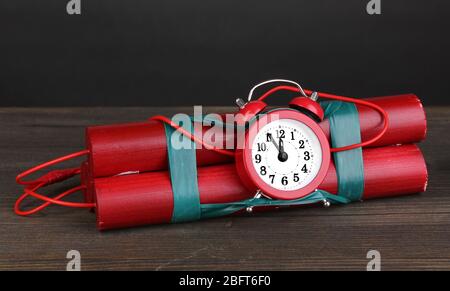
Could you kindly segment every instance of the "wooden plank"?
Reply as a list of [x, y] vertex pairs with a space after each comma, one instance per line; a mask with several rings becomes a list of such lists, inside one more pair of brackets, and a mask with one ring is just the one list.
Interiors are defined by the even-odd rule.
[[[382, 270], [450, 269], [450, 160], [449, 145], [450, 107], [427, 107], [428, 127], [428, 139], [420, 145], [426, 157], [430, 177], [428, 191], [423, 194], [397, 198], [379, 200], [329, 208], [313, 207], [259, 214], [247, 217], [220, 218], [192, 223], [172, 225], [159, 225], [100, 233], [95, 229], [95, 216], [85, 210], [51, 207], [40, 214], [27, 218], [15, 216], [11, 208], [21, 189], [13, 183], [15, 175], [20, 171], [45, 160], [83, 148], [85, 127], [94, 124], [117, 123], [144, 119], [155, 114], [171, 114], [177, 112], [192, 112], [191, 108], [0, 108], [0, 233], [0, 270], [40, 269], [45, 270], [65, 270], [67, 251], [74, 249], [81, 252], [83, 270], [105, 269], [110, 270], [285, 270], [365, 270], [367, 262], [366, 252], [374, 248], [382, 253]], [[207, 112], [225, 112], [232, 109], [223, 107], [210, 107]]]

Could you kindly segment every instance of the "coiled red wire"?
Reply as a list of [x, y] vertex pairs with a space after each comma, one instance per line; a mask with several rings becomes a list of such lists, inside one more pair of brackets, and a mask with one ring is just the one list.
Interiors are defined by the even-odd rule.
[[[66, 180], [80, 173], [80, 167], [62, 170], [54, 170], [35, 180], [25, 181], [22, 179], [38, 171], [53, 165], [75, 158], [89, 154], [89, 150], [84, 150], [64, 156], [46, 162], [29, 169], [19, 174], [16, 178], [17, 183], [24, 186], [24, 193], [15, 201], [14, 210], [17, 215], [26, 216], [36, 213], [42, 210], [52, 204], [69, 207], [78, 208], [92, 208], [96, 207], [95, 203], [81, 203], [61, 201], [62, 198], [79, 191], [86, 189], [84, 185], [77, 186], [66, 191], [52, 198], [42, 195], [36, 192], [40, 188]], [[21, 203], [30, 196], [46, 202], [36, 207], [25, 211], [20, 208]]]
[[[72, 194], [85, 189], [85, 185], [80, 185], [72, 188], [60, 194], [53, 198], [48, 197], [38, 193], [36, 191], [46, 186], [66, 180], [81, 173], [80, 167], [62, 170], [55, 170], [48, 173], [35, 180], [28, 181], [24, 181], [24, 178], [40, 170], [65, 161], [90, 154], [89, 150], [83, 150], [78, 152], [72, 153], [46, 162], [29, 169], [19, 174], [16, 178], [17, 183], [24, 186], [24, 193], [15, 201], [14, 210], [17, 215], [26, 216], [36, 213], [42, 210], [52, 204], [69, 207], [78, 208], [96, 208], [96, 203], [82, 203], [62, 201], [61, 199]], [[358, 99], [326, 93], [318, 92], [319, 97], [328, 99], [354, 103], [369, 107], [379, 112], [383, 117], [384, 122], [382, 130], [376, 136], [369, 140], [359, 143], [337, 148], [330, 148], [331, 152], [337, 152], [349, 150], [370, 145], [380, 139], [388, 129], [389, 123], [389, 119], [387, 113], [379, 106], [370, 102]], [[206, 148], [228, 156], [235, 156], [233, 151], [216, 148], [182, 128], [167, 117], [161, 115], [157, 115], [149, 119], [164, 122], [194, 141], [201, 144]], [[269, 90], [259, 97], [258, 100], [262, 101], [275, 92], [283, 90], [300, 93], [300, 88], [291, 86], [278, 86]], [[28, 210], [21, 210], [21, 204], [29, 195], [44, 202], [43, 204]], [[314, 91], [304, 89], [305, 94], [312, 94]]]

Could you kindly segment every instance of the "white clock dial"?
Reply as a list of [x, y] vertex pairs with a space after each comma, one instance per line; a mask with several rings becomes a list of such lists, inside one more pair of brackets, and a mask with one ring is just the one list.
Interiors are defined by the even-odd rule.
[[260, 178], [268, 185], [278, 190], [289, 191], [297, 190], [305, 187], [315, 178], [321, 168], [322, 160], [322, 152], [321, 145], [318, 138], [311, 128], [299, 121], [292, 119], [279, 119], [265, 125], [259, 130], [254, 139], [252, 145], [252, 159], [253, 165]]

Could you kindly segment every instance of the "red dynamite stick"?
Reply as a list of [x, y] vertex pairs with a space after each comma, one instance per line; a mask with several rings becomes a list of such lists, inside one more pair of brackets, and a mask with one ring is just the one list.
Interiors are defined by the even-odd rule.
[[[95, 179], [95, 187], [92, 191], [96, 198], [97, 207], [96, 211], [97, 219], [97, 227], [101, 230], [130, 227], [141, 225], [164, 223], [169, 223], [172, 217], [173, 203], [173, 196], [169, 173], [165, 171], [135, 174]], [[364, 149], [363, 152], [365, 185], [363, 199], [368, 199], [397, 196], [425, 191], [427, 180], [427, 169], [422, 153], [416, 145], [403, 145]], [[234, 202], [250, 198], [256, 193], [250, 193], [242, 184], [233, 164], [225, 164], [198, 168], [198, 181], [201, 204]], [[335, 167], [332, 163], [325, 179], [319, 188], [333, 193], [337, 192], [337, 180]]]
[[[90, 175], [94, 177], [106, 177], [129, 171], [147, 172], [167, 169], [167, 160], [166, 137], [163, 124], [159, 122], [150, 121], [146, 122], [89, 127], [86, 131], [86, 146], [90, 153], [89, 157]], [[396, 144], [403, 144], [417, 142], [425, 138], [426, 130], [426, 119], [423, 107], [419, 99], [413, 94], [400, 95], [366, 99], [382, 107], [389, 115], [390, 126], [384, 136], [372, 146], [380, 146]], [[380, 132], [383, 122], [379, 113], [369, 108], [362, 106], [357, 106], [359, 113], [363, 141], [370, 139]], [[197, 166], [204, 166], [232, 162], [230, 157], [203, 148], [197, 150]], [[327, 120], [319, 124], [329, 137], [329, 125]], [[226, 136], [223, 141], [224, 145], [227, 139], [235, 141], [233, 136]], [[205, 127], [203, 132], [209, 129]], [[196, 131], [196, 135], [201, 134]]]
[[[417, 96], [413, 94], [407, 94], [403, 95], [368, 98], [363, 100], [370, 101], [383, 108], [387, 113], [389, 117], [389, 128], [382, 138], [369, 146], [376, 147], [397, 144], [405, 144], [417, 142], [425, 139], [427, 127], [425, 112], [423, 106]], [[374, 137], [382, 130], [383, 122], [382, 116], [376, 111], [365, 106], [356, 105], [358, 111], [361, 131], [361, 138], [363, 141], [368, 140]], [[322, 128], [329, 138], [329, 124], [328, 120], [324, 120], [321, 124]]]
[[95, 194], [94, 185], [94, 178], [92, 177], [88, 162], [86, 161], [81, 164], [80, 179], [81, 185], [83, 185], [86, 187], [84, 191], [84, 200], [89, 203], [93, 203], [95, 201], [94, 192]]
[[[90, 127], [86, 128], [86, 146], [91, 153], [88, 158], [91, 172], [94, 177], [103, 177], [115, 175], [125, 172], [132, 171], [142, 172], [163, 170], [167, 168], [168, 163], [166, 135], [164, 126], [161, 122], [155, 121], [148, 121], [144, 122]], [[231, 162], [232, 158], [213, 151], [198, 147], [197, 154], [197, 165], [202, 166]], [[209, 128], [203, 126], [203, 132], [206, 132]], [[194, 133], [198, 136], [202, 135], [198, 132]], [[233, 136], [228, 137], [233, 139]]]

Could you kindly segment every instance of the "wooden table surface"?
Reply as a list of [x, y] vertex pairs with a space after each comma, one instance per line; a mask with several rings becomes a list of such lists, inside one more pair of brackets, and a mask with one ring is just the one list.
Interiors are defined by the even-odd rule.
[[[427, 162], [429, 173], [429, 185], [426, 193], [397, 198], [384, 199], [327, 208], [312, 207], [258, 214], [253, 216], [220, 218], [190, 223], [151, 226], [104, 232], [97, 232], [95, 225], [95, 215], [85, 210], [51, 206], [41, 213], [30, 217], [19, 217], [12, 212], [13, 205], [21, 189], [13, 182], [17, 173], [36, 164], [58, 156], [82, 149], [84, 144], [84, 128], [89, 125], [134, 121], [142, 120], [155, 114], [171, 114], [177, 112], [192, 112], [189, 108], [0, 108], [0, 270], [38, 269], [47, 270], [65, 270], [67, 262], [66, 253], [71, 249], [81, 252], [81, 265], [83, 270], [305, 270], [343, 269], [365, 270], [368, 262], [365, 255], [372, 249], [380, 251], [382, 270], [450, 269], [450, 107], [427, 107], [428, 131], [427, 140], [420, 144]], [[207, 108], [212, 112], [222, 112], [228, 109], [223, 108]], [[61, 187], [51, 188], [50, 193], [56, 193]]]

